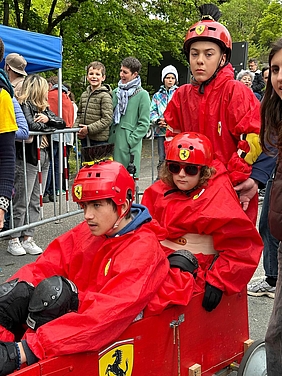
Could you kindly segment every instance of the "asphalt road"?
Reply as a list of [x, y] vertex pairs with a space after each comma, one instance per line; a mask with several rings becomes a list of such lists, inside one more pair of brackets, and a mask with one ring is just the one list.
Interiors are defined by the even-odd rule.
[[[250, 338], [254, 340], [260, 339], [264, 339], [273, 304], [273, 299], [266, 297], [248, 297], [249, 315]], [[44, 249], [56, 237], [78, 224], [83, 218], [82, 213], [62, 220], [57, 223], [50, 223], [37, 228], [35, 234], [34, 239], [37, 244]], [[36, 260], [36, 256], [28, 255], [15, 257], [7, 253], [7, 240], [0, 240], [0, 284], [16, 272], [21, 266]], [[144, 140], [143, 147], [140, 180], [139, 178], [138, 185], [141, 193], [148, 186], [149, 186], [156, 177], [156, 166], [158, 161], [156, 147], [156, 143], [154, 143], [154, 149], [153, 160], [154, 170], [152, 175], [152, 144], [150, 140]], [[261, 261], [253, 277], [253, 280], [259, 279], [265, 275]], [[44, 210], [51, 215], [53, 211], [53, 203], [46, 203]]]

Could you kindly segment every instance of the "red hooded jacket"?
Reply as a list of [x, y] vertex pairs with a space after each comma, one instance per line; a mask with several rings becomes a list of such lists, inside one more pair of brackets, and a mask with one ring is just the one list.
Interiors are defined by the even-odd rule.
[[[203, 237], [203, 250], [207, 239], [211, 239], [211, 245], [215, 251], [214, 255], [195, 251], [200, 265], [196, 281], [199, 289], [204, 289], [205, 281], [228, 294], [239, 292], [246, 286], [256, 269], [259, 262], [263, 246], [260, 236], [254, 225], [241, 208], [236, 194], [225, 169], [221, 162], [214, 160], [213, 164], [217, 172], [208, 182], [207, 186], [198, 189], [188, 196], [179, 190], [169, 194], [163, 195], [173, 188], [165, 184], [160, 180], [156, 182], [145, 190], [141, 203], [147, 207], [152, 217], [168, 230], [168, 238], [175, 245], [174, 249], [181, 249], [176, 240], [187, 234], [199, 234], [199, 249], [201, 249], [201, 237]], [[158, 306], [157, 304], [166, 305], [165, 298], [157, 298], [150, 304]], [[174, 251], [164, 244], [165, 253], [169, 254]], [[193, 245], [188, 242], [182, 249], [190, 250]], [[183, 297], [179, 294], [178, 303], [182, 304]], [[170, 291], [172, 286], [167, 286]], [[177, 303], [177, 299], [172, 302]], [[172, 292], [168, 291], [168, 295]]]

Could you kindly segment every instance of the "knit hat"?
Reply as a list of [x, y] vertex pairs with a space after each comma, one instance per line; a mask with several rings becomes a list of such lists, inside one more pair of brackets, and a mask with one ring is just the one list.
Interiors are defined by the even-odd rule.
[[27, 63], [23, 56], [17, 53], [11, 53], [6, 56], [5, 61], [6, 64], [9, 65], [12, 70], [17, 73], [24, 76], [27, 76], [27, 74], [25, 71], [25, 69], [27, 65]]
[[165, 78], [168, 74], [174, 74], [175, 78], [176, 78], [176, 82], [178, 82], [178, 73], [176, 69], [173, 65], [169, 65], [164, 68], [163, 68], [161, 76], [161, 81], [163, 82]]

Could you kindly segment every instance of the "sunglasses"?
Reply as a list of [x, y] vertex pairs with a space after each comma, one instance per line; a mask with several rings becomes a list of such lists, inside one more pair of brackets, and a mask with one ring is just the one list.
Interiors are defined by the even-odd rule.
[[197, 175], [202, 166], [189, 164], [182, 163], [184, 164], [173, 162], [168, 162], [167, 164], [169, 172], [173, 174], [179, 174], [182, 168], [185, 172], [188, 175], [193, 176]]

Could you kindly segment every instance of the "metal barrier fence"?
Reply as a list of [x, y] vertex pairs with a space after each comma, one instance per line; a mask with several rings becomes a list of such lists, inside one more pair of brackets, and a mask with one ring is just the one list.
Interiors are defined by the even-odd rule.
[[[71, 195], [69, 192], [69, 179], [67, 161], [67, 151], [66, 134], [73, 134], [74, 141], [73, 143], [74, 147], [73, 150], [75, 154], [74, 157], [75, 173], [79, 170], [80, 166], [79, 149], [79, 145], [77, 135], [78, 128], [66, 128], [66, 129], [53, 132], [29, 132], [30, 135], [37, 139], [38, 161], [38, 173], [40, 189], [40, 199], [39, 203], [40, 209], [40, 216], [39, 221], [31, 223], [29, 222], [29, 215], [27, 193], [27, 177], [25, 153], [26, 141], [22, 142], [23, 151], [24, 177], [24, 182], [25, 190], [21, 193], [25, 195], [26, 211], [26, 225], [15, 228], [13, 214], [13, 199], [10, 203], [10, 213], [11, 217], [10, 224], [10, 229], [2, 232], [0, 232], [0, 239], [16, 232], [46, 224], [51, 222], [58, 221], [64, 218], [81, 213], [83, 211], [78, 206], [70, 201]], [[43, 198], [44, 192], [42, 186], [40, 156], [40, 136], [50, 134], [52, 142], [55, 134], [59, 137], [59, 195], [56, 197], [55, 182], [55, 174], [54, 159], [52, 156], [54, 155], [53, 142], [50, 143], [51, 153], [52, 178], [54, 197], [53, 212], [50, 216], [50, 210], [44, 210]], [[65, 184], [65, 195], [62, 194], [63, 180]]]
[[[40, 199], [39, 203], [40, 209], [40, 216], [39, 221], [30, 223], [29, 219], [29, 215], [27, 195], [27, 179], [28, 179], [26, 170], [25, 149], [26, 141], [22, 142], [23, 151], [24, 173], [24, 180], [25, 190], [21, 193], [25, 195], [26, 209], [26, 224], [19, 227], [14, 227], [13, 208], [13, 199], [10, 203], [11, 223], [10, 229], [5, 231], [0, 232], [0, 239], [19, 231], [25, 230], [29, 228], [36, 227], [52, 222], [55, 222], [68, 217], [82, 213], [82, 211], [77, 204], [73, 203], [69, 189], [72, 178], [69, 179], [67, 160], [67, 149], [66, 134], [73, 134], [73, 143], [72, 156], [70, 159], [74, 168], [74, 175], [77, 173], [81, 166], [81, 162], [79, 148], [79, 142], [77, 136], [78, 128], [66, 128], [66, 129], [53, 132], [30, 132], [29, 134], [37, 139], [39, 180], [40, 188]], [[43, 197], [44, 193], [42, 185], [41, 173], [40, 154], [39, 148], [40, 146], [40, 136], [50, 134], [52, 142], [55, 134], [59, 136], [59, 195], [56, 197], [55, 182], [55, 172], [54, 159], [52, 156], [54, 155], [53, 142], [50, 144], [51, 153], [52, 178], [54, 195], [53, 212], [50, 213], [50, 205], [47, 211], [43, 201]], [[152, 183], [154, 180], [154, 132], [152, 131], [151, 141], [152, 165]], [[136, 179], [136, 197], [135, 201], [139, 204], [140, 198], [143, 194], [140, 190], [138, 183]], [[65, 195], [62, 194], [63, 180], [65, 184]]]

